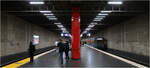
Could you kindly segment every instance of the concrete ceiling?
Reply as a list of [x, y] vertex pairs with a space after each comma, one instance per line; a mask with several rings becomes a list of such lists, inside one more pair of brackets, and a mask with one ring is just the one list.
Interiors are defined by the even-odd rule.
[[[43, 5], [30, 5], [28, 0], [16, 0], [12, 1], [6, 0], [4, 1], [2, 0], [1, 5], [2, 3], [2, 8], [1, 10], [11, 14], [13, 14], [26, 20], [30, 22], [41, 26], [45, 28], [46, 28], [51, 31], [55, 31], [61, 33], [62, 31], [53, 23], [58, 22], [60, 22], [65, 26], [67, 30], [71, 33], [71, 19], [72, 7], [80, 7], [81, 21], [81, 31], [82, 33], [89, 24], [90, 24], [100, 11], [105, 9], [106, 10], [114, 10], [119, 12], [114, 12], [112, 13], [101, 21], [96, 23], [99, 23], [93, 28], [92, 28], [90, 32], [93, 33], [94, 33], [97, 31], [101, 30], [110, 26], [114, 24], [117, 24], [121, 22], [131, 18], [137, 15], [145, 13], [148, 13], [149, 6], [149, 2], [147, 1], [133, 1], [123, 0], [123, 4], [119, 6], [117, 5], [108, 5], [107, 2], [109, 0], [94, 1], [90, 1], [80, 0], [76, 1], [70, 0], [72, 1], [64, 0], [60, 1], [54, 0], [44, 0], [45, 4]], [[51, 10], [58, 19], [57, 21], [51, 21], [47, 19], [44, 15], [39, 12], [39, 10]]]

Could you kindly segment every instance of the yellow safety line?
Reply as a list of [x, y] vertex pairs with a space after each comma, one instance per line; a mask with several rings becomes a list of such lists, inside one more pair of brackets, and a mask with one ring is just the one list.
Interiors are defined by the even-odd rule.
[[[17, 68], [22, 65], [26, 63], [30, 62], [30, 58], [29, 57], [24, 59], [13, 63], [2, 67], [3, 68]], [[57, 49], [53, 49], [51, 50], [38, 55], [34, 56], [34, 60], [38, 58], [39, 57], [51, 52], [56, 50]]]
[[[17, 68], [22, 65], [26, 63], [30, 62], [30, 58], [26, 58], [26, 59], [21, 60], [8, 65], [1, 67], [4, 68]], [[35, 55], [34, 60], [38, 58], [36, 57]]]

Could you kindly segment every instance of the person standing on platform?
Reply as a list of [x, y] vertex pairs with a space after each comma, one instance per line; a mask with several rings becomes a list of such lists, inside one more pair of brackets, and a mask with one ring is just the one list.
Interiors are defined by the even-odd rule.
[[60, 57], [61, 61], [61, 64], [63, 64], [63, 53], [65, 50], [65, 46], [61, 39], [60, 39], [58, 44]]
[[69, 59], [69, 54], [68, 56], [69, 48], [69, 41], [66, 41], [65, 46], [65, 51], [66, 59]]
[[32, 41], [31, 40], [29, 47], [28, 51], [29, 51], [30, 62], [33, 62], [34, 60], [34, 56], [35, 48], [35, 44], [34, 46]]

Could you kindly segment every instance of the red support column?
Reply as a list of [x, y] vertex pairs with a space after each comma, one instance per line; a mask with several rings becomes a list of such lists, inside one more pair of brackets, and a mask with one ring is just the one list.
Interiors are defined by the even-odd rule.
[[72, 59], [80, 59], [80, 15], [79, 8], [73, 8], [72, 17]]

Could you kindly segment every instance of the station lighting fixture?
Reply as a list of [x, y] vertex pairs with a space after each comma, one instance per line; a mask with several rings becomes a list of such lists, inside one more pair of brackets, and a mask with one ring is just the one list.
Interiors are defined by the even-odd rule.
[[57, 18], [47, 18], [50, 20], [57, 20]]
[[53, 11], [39, 11], [42, 13], [51, 13]]
[[100, 20], [104, 18], [102, 18], [95, 18], [95, 20]]
[[47, 16], [50, 15], [55, 15], [51, 13], [52, 14], [43, 14]]
[[87, 31], [91, 30], [91, 28], [86, 28]]
[[60, 28], [62, 28], [64, 26], [62, 25], [56, 25]]
[[107, 16], [105, 16], [95, 16], [98, 18], [103, 18]]
[[96, 25], [90, 25], [87, 27], [91, 28], [95, 26]]
[[124, 3], [121, 2], [108, 2], [108, 4], [120, 5]]
[[55, 18], [55, 16], [47, 16], [47, 18]]
[[66, 31], [66, 29], [65, 28], [61, 28], [61, 30]]
[[97, 25], [99, 23], [90, 23], [93, 25]]
[[99, 19], [93, 20], [94, 21], [101, 21], [102, 19], [97, 20]]
[[87, 33], [86, 29], [83, 33], [83, 34]]
[[69, 32], [65, 29], [66, 30], [62, 30], [63, 33], [67, 33]]
[[70, 34], [68, 33], [65, 34], [66, 37], [70, 37]]
[[101, 13], [111, 13], [113, 11], [103, 11], [105, 10], [101, 11]]
[[90, 38], [91, 34], [90, 33], [87, 34]]
[[100, 15], [105, 16], [109, 14], [104, 14], [100, 13], [97, 15]]
[[64, 36], [63, 32], [62, 34], [61, 32], [61, 36]]
[[29, 2], [29, 4], [35, 4], [33, 5], [40, 4], [44, 4], [44, 2]]
[[82, 37], [84, 35], [82, 34], [79, 36]]
[[53, 24], [60, 25], [61, 25], [61, 23], [55, 23]]

